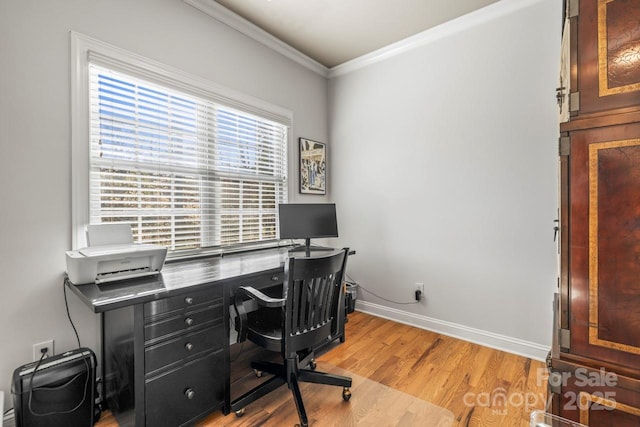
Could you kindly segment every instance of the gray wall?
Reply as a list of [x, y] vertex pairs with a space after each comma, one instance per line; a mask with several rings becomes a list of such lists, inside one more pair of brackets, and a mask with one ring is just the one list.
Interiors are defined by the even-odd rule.
[[[76, 347], [75, 337], [65, 313], [62, 283], [65, 266], [64, 251], [71, 249], [70, 44], [68, 31], [73, 30], [293, 111], [292, 150], [290, 154], [291, 196], [297, 199], [297, 137], [302, 136], [327, 142], [327, 80], [178, 0], [1, 0], [0, 5], [0, 204], [0, 269], [2, 273], [0, 307], [0, 388], [5, 391], [5, 408], [11, 408], [10, 381], [13, 369], [32, 360], [32, 344], [51, 339], [55, 340], [56, 353]], [[82, 344], [98, 350], [98, 319], [73, 294], [68, 294], [71, 314], [78, 328]]]
[[380, 315], [537, 358], [545, 358], [551, 340], [552, 298], [556, 286], [557, 252], [552, 229], [557, 213], [557, 107], [554, 100], [559, 61], [561, 3], [556, 0], [504, 1], [433, 31], [420, 47], [330, 79], [330, 138], [332, 145], [332, 196], [339, 208], [341, 242], [358, 250], [349, 262], [349, 275], [363, 286], [383, 298], [400, 302], [412, 302], [415, 282], [425, 283], [426, 299], [419, 305], [399, 305], [360, 291], [358, 308]]

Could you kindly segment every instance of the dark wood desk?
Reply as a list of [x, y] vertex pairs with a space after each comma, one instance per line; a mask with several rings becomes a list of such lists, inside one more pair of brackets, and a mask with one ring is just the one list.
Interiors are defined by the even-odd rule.
[[[234, 290], [241, 286], [264, 288], [283, 283], [284, 263], [289, 255], [287, 247], [185, 261], [167, 263], [159, 275], [104, 284], [73, 285], [67, 281], [67, 286], [96, 313], [101, 313], [103, 398], [107, 406], [115, 415], [120, 425], [151, 426], [173, 426], [189, 424], [216, 410], [229, 413], [230, 391], [229, 352], [229, 306]], [[340, 339], [344, 338], [344, 319], [339, 319]], [[305, 252], [296, 252], [294, 256], [305, 256]]]

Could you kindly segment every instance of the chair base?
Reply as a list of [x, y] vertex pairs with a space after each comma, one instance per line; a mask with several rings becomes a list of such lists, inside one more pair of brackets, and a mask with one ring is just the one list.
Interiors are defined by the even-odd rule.
[[343, 400], [348, 401], [351, 396], [350, 388], [352, 384], [352, 378], [317, 371], [310, 369], [300, 369], [299, 365], [315, 367], [315, 361], [311, 358], [311, 354], [303, 359], [303, 363], [299, 362], [298, 357], [286, 359], [284, 365], [270, 362], [252, 362], [251, 366], [255, 371], [273, 374], [274, 376], [231, 402], [231, 410], [241, 415], [240, 411], [244, 409], [247, 405], [259, 399], [282, 385], [287, 384], [292, 393], [302, 427], [308, 426], [308, 421], [298, 382], [305, 382], [343, 387]]

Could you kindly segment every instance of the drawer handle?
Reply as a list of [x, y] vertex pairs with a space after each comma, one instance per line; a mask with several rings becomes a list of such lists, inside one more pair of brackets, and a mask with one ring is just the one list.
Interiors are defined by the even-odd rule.
[[277, 276], [272, 276], [271, 279], [273, 281], [278, 281], [279, 279], [279, 277]]
[[191, 400], [192, 399], [195, 397], [195, 391], [190, 388], [188, 388], [184, 393], [187, 399]]
[[193, 304], [193, 298], [191, 297], [185, 297], [184, 301], [185, 301], [186, 304], [191, 305]]
[[188, 351], [192, 351], [194, 347], [195, 346], [191, 343], [189, 342], [185, 344], [185, 349]]
[[184, 320], [184, 323], [188, 326], [189, 326], [193, 325], [194, 321], [192, 318], [188, 317]]

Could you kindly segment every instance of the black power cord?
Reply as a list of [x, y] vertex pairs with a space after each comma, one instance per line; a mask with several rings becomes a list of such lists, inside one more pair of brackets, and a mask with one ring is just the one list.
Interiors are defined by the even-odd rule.
[[401, 302], [388, 299], [381, 296], [367, 289], [363, 286], [357, 282], [353, 280], [346, 274], [345, 275], [347, 278], [346, 282], [350, 284], [355, 284], [364, 291], [374, 296], [387, 302], [388, 302], [401, 305], [406, 305], [419, 304], [418, 293], [421, 291], [416, 291], [416, 301], [410, 302]]
[[71, 317], [66, 292], [67, 284], [70, 283], [67, 277], [66, 276], [63, 282], [63, 291], [66, 311], [68, 319], [74, 331], [78, 345], [78, 348], [81, 348], [81, 345], [78, 333], [73, 321]]

